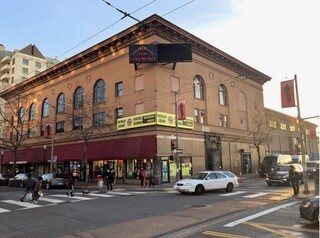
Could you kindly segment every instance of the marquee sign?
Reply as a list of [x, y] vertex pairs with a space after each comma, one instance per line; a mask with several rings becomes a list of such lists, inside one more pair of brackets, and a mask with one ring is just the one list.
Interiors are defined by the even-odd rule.
[[191, 44], [187, 43], [182, 43], [180, 44], [155, 44], [133, 45], [129, 45], [129, 62], [134, 64], [139, 63], [156, 63], [179, 62], [192, 62], [192, 51]]
[[[135, 128], [148, 126], [155, 125], [160, 125], [164, 126], [175, 127], [175, 116], [172, 114], [161, 112], [152, 112], [148, 113], [142, 114], [117, 119], [117, 130], [123, 130]], [[194, 127], [194, 123], [193, 118], [189, 117], [185, 118], [187, 119], [182, 120], [178, 120], [178, 128], [193, 129]]]

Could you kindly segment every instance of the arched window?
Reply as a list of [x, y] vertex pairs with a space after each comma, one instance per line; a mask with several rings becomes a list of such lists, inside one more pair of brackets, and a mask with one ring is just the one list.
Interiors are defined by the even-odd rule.
[[61, 113], [65, 112], [65, 97], [64, 93], [60, 93], [57, 100], [57, 106], [56, 111], [57, 113]]
[[247, 111], [247, 107], [246, 98], [245, 94], [242, 92], [240, 92], [238, 96], [239, 108], [239, 110], [243, 111]]
[[50, 113], [50, 103], [48, 99], [47, 98], [43, 101], [42, 110], [42, 117], [48, 117]]
[[18, 120], [19, 122], [23, 122], [24, 120], [25, 110], [22, 106], [19, 110], [19, 112], [18, 116], [19, 116]]
[[103, 79], [99, 79], [99, 81], [98, 79], [94, 86], [94, 104], [105, 101], [106, 96], [105, 93], [105, 83]]
[[83, 107], [84, 102], [83, 95], [83, 91], [82, 87], [78, 86], [80, 87], [77, 87], [74, 93], [74, 109], [78, 109], [82, 107]]
[[194, 97], [200, 99], [204, 99], [204, 84], [203, 80], [201, 76], [197, 75], [197, 77], [196, 75], [193, 81], [194, 89]]
[[35, 119], [35, 117], [36, 107], [34, 103], [32, 103], [30, 107], [29, 114], [29, 121], [34, 121]]
[[227, 105], [227, 90], [225, 86], [226, 85], [220, 84], [219, 87], [219, 104], [222, 105]]

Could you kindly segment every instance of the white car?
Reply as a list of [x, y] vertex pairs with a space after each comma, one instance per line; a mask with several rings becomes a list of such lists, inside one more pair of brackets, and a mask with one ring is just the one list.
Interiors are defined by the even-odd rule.
[[207, 191], [213, 190], [224, 189], [228, 192], [232, 192], [235, 187], [239, 186], [238, 179], [236, 175], [229, 171], [202, 171], [188, 179], [184, 179], [176, 182], [174, 185], [174, 189], [182, 194], [187, 193], [191, 193], [202, 194]]

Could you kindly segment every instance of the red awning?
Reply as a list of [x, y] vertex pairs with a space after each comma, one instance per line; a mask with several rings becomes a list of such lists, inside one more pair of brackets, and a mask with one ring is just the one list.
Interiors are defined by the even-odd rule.
[[[152, 136], [134, 137], [103, 141], [89, 142], [87, 146], [88, 154], [88, 161], [101, 160], [115, 160], [119, 159], [142, 158], [153, 158], [156, 153], [156, 138], [153, 134]], [[57, 158], [57, 162], [61, 162], [80, 161], [84, 160], [84, 143], [77, 143], [79, 144], [61, 145], [54, 145], [54, 154]], [[42, 162], [44, 158], [47, 161], [51, 159], [51, 146], [47, 146], [45, 157], [44, 156], [44, 152], [42, 147], [19, 151], [19, 155], [18, 161], [31, 163]], [[4, 156], [4, 161], [8, 163], [13, 160], [13, 153], [6, 152]]]

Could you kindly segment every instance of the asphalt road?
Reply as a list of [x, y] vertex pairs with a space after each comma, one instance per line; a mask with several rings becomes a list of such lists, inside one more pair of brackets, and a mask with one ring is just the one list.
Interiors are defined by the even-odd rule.
[[82, 196], [79, 190], [75, 197], [66, 197], [66, 189], [44, 190], [45, 196], [41, 198], [37, 204], [19, 201], [25, 189], [16, 188], [0, 187], [0, 225], [1, 237], [48, 237], [130, 237], [134, 238], [153, 237], [283, 237], [284, 233], [288, 237], [316, 237], [319, 228], [316, 225], [299, 218], [298, 206], [302, 200], [292, 197], [292, 189], [288, 187], [267, 186], [263, 179], [257, 180], [253, 179], [244, 183], [232, 193], [226, 193], [222, 191], [214, 191], [200, 196], [194, 195], [183, 195], [171, 190], [156, 191], [145, 189], [127, 190], [117, 189], [111, 193], [96, 190], [91, 192], [88, 196]]

